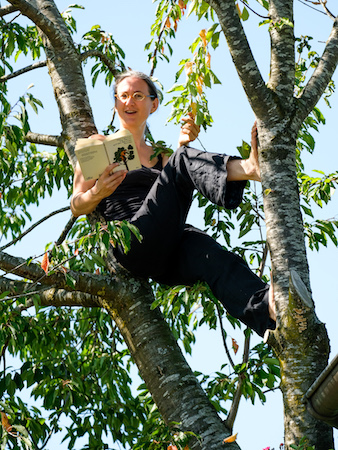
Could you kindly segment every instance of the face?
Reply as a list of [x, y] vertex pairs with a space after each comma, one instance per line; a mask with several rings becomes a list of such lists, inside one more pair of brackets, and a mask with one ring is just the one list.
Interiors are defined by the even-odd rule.
[[149, 96], [149, 89], [147, 83], [142, 79], [134, 77], [126, 77], [117, 85], [117, 94], [127, 93], [130, 97], [124, 102], [116, 98], [115, 103], [115, 108], [119, 116], [121, 127], [127, 129], [134, 130], [138, 128], [144, 128], [146, 126], [146, 122], [150, 114], [156, 110], [158, 106], [158, 99], [151, 99], [150, 97], [146, 97], [141, 101], [136, 101], [132, 96], [135, 92], [139, 92]]

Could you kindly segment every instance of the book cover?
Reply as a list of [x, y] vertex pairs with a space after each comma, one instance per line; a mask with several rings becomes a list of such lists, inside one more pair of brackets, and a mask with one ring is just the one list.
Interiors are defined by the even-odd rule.
[[134, 170], [142, 167], [139, 158], [135, 143], [132, 134], [127, 130], [121, 130], [111, 135], [110, 135], [103, 141], [95, 139], [78, 139], [75, 148], [75, 153], [81, 168], [81, 170], [86, 181], [97, 179], [109, 164], [116, 163], [120, 165], [113, 170]]

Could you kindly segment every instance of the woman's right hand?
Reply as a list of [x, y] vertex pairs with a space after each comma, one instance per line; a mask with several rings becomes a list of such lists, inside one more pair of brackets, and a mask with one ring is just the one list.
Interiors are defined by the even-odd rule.
[[117, 188], [122, 182], [124, 180], [128, 170], [122, 170], [114, 171], [119, 165], [119, 163], [113, 163], [107, 167], [101, 175], [96, 181], [95, 185], [91, 189], [94, 196], [95, 196], [101, 200], [111, 195]]
[[187, 117], [182, 118], [183, 125], [182, 126], [180, 132], [178, 143], [178, 147], [182, 146], [183, 145], [187, 145], [198, 137], [200, 130], [200, 126], [196, 125], [193, 114], [189, 113]]

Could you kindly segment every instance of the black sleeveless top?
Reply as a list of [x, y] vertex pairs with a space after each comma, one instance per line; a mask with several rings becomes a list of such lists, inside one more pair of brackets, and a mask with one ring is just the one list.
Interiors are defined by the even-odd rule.
[[130, 220], [138, 210], [142, 204], [152, 186], [162, 170], [162, 155], [158, 154], [158, 162], [151, 168], [144, 167], [128, 172], [124, 180], [114, 192], [114, 193], [102, 200], [98, 206], [100, 211], [107, 221], [116, 220]]

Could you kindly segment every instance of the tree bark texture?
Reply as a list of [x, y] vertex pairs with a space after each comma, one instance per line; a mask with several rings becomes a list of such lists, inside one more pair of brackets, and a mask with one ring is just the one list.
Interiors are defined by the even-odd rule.
[[[274, 332], [277, 343], [273, 346], [281, 365], [282, 387], [284, 406], [285, 434], [285, 446], [289, 449], [291, 444], [298, 443], [303, 436], [308, 437], [312, 445], [321, 450], [333, 448], [332, 431], [328, 426], [313, 418], [307, 411], [304, 396], [307, 390], [327, 364], [329, 353], [329, 344], [325, 326], [317, 319], [312, 300], [307, 305], [299, 298], [290, 281], [290, 271], [295, 271], [309, 291], [309, 278], [299, 200], [294, 158], [294, 141], [285, 131], [279, 133], [273, 144], [263, 139], [261, 155], [261, 167], [263, 182], [264, 199], [267, 233], [273, 268], [273, 280], [278, 316], [278, 329]], [[263, 137], [270, 134], [262, 132]]]
[[[220, 450], [223, 440], [231, 434], [211, 405], [200, 385], [187, 363], [171, 331], [158, 309], [152, 310], [153, 294], [148, 285], [140, 286], [140, 280], [131, 277], [127, 274], [126, 283], [128, 287], [128, 292], [116, 298], [102, 300], [102, 305], [111, 315], [117, 324], [145, 382], [162, 416], [168, 425], [177, 423], [180, 430], [192, 432], [199, 437], [188, 444], [192, 450]], [[229, 449], [239, 449], [237, 443], [226, 444]]]
[[[263, 80], [253, 57], [233, 1], [227, 0], [207, 0], [217, 13], [234, 62], [257, 119], [259, 143], [259, 154], [268, 242], [271, 255], [275, 296], [277, 308], [277, 329], [270, 340], [281, 364], [282, 384], [285, 418], [285, 445], [288, 450], [292, 444], [297, 444], [305, 435], [316, 449], [325, 450], [333, 448], [332, 429], [325, 424], [313, 418], [306, 410], [304, 394], [327, 364], [329, 353], [329, 342], [325, 327], [317, 318], [312, 301], [296, 170], [296, 140], [302, 122], [311, 111], [323, 93], [333, 73], [338, 61], [337, 26], [335, 22], [320, 63], [299, 99], [294, 97], [295, 64], [293, 24], [293, 0], [270, 0], [269, 5], [271, 52], [270, 76], [267, 85]], [[305, 302], [291, 281], [290, 273], [296, 273], [303, 290], [307, 291], [309, 299]]]

